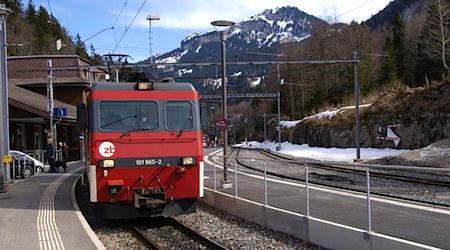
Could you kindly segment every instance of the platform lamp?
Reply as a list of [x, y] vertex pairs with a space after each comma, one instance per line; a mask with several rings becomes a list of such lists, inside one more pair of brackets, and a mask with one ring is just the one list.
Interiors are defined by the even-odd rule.
[[[227, 120], [227, 95], [226, 74], [226, 50], [225, 45], [226, 37], [226, 33], [227, 29], [235, 24], [233, 21], [218, 20], [211, 23], [215, 28], [219, 35], [221, 43], [222, 65], [222, 93], [223, 119]], [[224, 168], [223, 177], [222, 188], [232, 188], [231, 182], [227, 180], [228, 170], [227, 160], [228, 152], [228, 130], [227, 125], [224, 130], [223, 137], [223, 164]]]

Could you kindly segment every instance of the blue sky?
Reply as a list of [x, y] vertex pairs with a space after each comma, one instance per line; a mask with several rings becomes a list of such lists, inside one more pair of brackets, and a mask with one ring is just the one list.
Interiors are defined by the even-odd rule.
[[[93, 44], [98, 54], [117, 53], [128, 54], [137, 62], [148, 58], [150, 54], [149, 37], [149, 23], [146, 19], [146, 15], [160, 15], [160, 21], [152, 21], [152, 48], [153, 54], [160, 54], [170, 51], [179, 47], [182, 40], [189, 34], [214, 30], [210, 23], [215, 20], [227, 20], [238, 22], [268, 9], [285, 6], [295, 6], [307, 13], [321, 18], [325, 20], [336, 20], [346, 22], [353, 20], [360, 22], [369, 18], [385, 7], [392, 0], [366, 0], [362, 1], [348, 0], [231, 0], [224, 1], [212, 0], [170, 0], [166, 1], [146, 0], [31, 0], [37, 9], [42, 5], [59, 20], [60, 24], [68, 29], [70, 35], [74, 37], [79, 33], [88, 48]], [[27, 6], [29, 0], [22, 0], [23, 5]]]

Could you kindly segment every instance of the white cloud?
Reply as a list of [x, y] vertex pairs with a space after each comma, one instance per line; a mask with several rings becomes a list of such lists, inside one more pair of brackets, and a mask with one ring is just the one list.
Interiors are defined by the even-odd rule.
[[[211, 22], [215, 20], [228, 20], [238, 22], [251, 16], [260, 13], [266, 9], [270, 9], [285, 6], [294, 6], [307, 13], [321, 18], [334, 20], [334, 16], [338, 16], [338, 20], [348, 22], [352, 20], [361, 21], [365, 20], [385, 7], [392, 0], [374, 0], [361, 2], [352, 0], [279, 0], [275, 1], [271, 0], [229, 0], [225, 1], [213, 0], [195, 0], [187, 1], [183, 0], [161, 1], [150, 1], [146, 2], [133, 23], [133, 27], [148, 28], [148, 22], [145, 17], [150, 14], [160, 16], [161, 20], [152, 22], [152, 26], [170, 29], [207, 30], [212, 29]], [[133, 0], [123, 1], [114, 0], [115, 4], [111, 6], [110, 1], [102, 0], [97, 0], [86, 13], [94, 12], [98, 14], [90, 18], [103, 19], [111, 26], [121, 12], [117, 26], [124, 27], [129, 25], [142, 5], [144, 0]], [[71, 13], [79, 11], [85, 5], [84, 0], [76, 1], [71, 0], [66, 4], [61, 4], [55, 1], [52, 6], [53, 10], [61, 16], [72, 15], [80, 15], [81, 18], [84, 13]], [[34, 0], [36, 6], [42, 5], [48, 8], [48, 3], [44, 0]]]
[[[63, 26], [67, 28], [73, 36], [79, 33], [83, 39], [90, 38], [86, 45], [93, 44], [98, 48], [97, 52], [103, 54], [109, 52], [131, 54], [135, 60], [148, 54], [149, 35], [148, 31], [149, 23], [146, 19], [146, 15], [159, 15], [161, 20], [152, 22], [152, 27], [161, 29], [155, 32], [157, 38], [153, 42], [154, 52], [162, 53], [175, 49], [188, 33], [210, 31], [214, 30], [211, 22], [217, 20], [227, 20], [238, 22], [260, 13], [266, 9], [271, 9], [286, 6], [294, 6], [307, 13], [317, 17], [334, 21], [332, 17], [343, 14], [338, 20], [348, 22], [354, 19], [358, 21], [366, 20], [372, 15], [383, 9], [391, 0], [365, 0], [361, 2], [353, 0], [253, 0], [229, 0], [225, 1], [211, 0], [193, 0], [189, 1], [175, 0], [163, 1], [147, 0], [136, 18], [135, 16], [145, 0], [70, 0], [58, 1], [32, 0], [37, 8], [41, 5], [48, 9], [49, 3], [54, 14]], [[133, 26], [128, 30], [129, 26], [134, 18]], [[109, 28], [115, 24], [114, 29]]]
[[362, 3], [354, 0], [339, 0], [339, 2], [332, 0], [280, 0], [276, 1], [270, 0], [230, 0], [226, 1], [210, 0], [197, 0], [185, 1], [177, 0], [163, 3], [155, 1], [149, 2], [145, 7], [142, 14], [142, 18], [139, 18], [139, 26], [148, 27], [148, 22], [145, 21], [145, 15], [150, 14], [159, 14], [162, 20], [155, 22], [155, 27], [173, 28], [180, 29], [193, 29], [206, 30], [211, 29], [210, 21], [223, 19], [238, 22], [251, 16], [260, 13], [266, 9], [270, 9], [283, 6], [294, 6], [307, 13], [319, 17], [327, 19], [333, 19], [336, 15], [340, 21], [348, 22], [352, 20], [361, 21], [368, 19], [386, 6], [392, 0], [378, 0], [366, 1]]

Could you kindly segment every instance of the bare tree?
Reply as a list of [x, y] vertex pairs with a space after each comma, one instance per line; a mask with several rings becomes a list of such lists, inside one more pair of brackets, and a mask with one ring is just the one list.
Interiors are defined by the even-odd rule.
[[450, 70], [449, 66], [447, 62], [450, 52], [450, 0], [434, 0], [431, 4], [429, 14], [424, 27], [424, 31], [428, 34], [429, 38], [428, 41], [430, 42], [428, 47], [428, 51], [430, 54], [430, 56], [435, 56], [440, 58], [443, 67], [446, 71], [448, 76], [450, 74]]

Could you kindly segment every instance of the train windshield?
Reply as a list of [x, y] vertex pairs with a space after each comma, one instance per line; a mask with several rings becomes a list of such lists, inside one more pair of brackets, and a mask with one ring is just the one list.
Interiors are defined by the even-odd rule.
[[170, 101], [165, 104], [166, 125], [166, 129], [170, 131], [179, 131], [192, 130], [194, 125], [193, 118], [193, 110], [191, 102], [185, 101]]
[[156, 130], [159, 126], [158, 112], [157, 103], [152, 101], [125, 101], [127, 102], [119, 101], [104, 101], [100, 103], [99, 113], [100, 111], [100, 118], [99, 122], [101, 131], [127, 131], [136, 129], [149, 130]]

